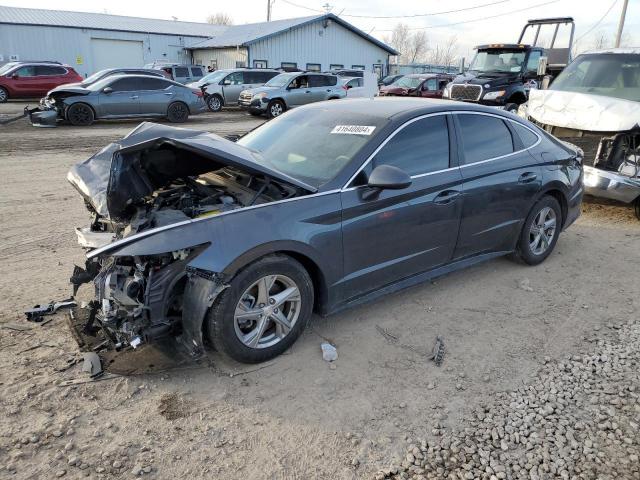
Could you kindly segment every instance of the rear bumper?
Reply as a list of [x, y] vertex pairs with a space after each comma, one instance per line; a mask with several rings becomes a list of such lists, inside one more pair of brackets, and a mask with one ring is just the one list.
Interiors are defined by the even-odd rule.
[[640, 196], [640, 178], [632, 178], [616, 173], [588, 166], [584, 166], [584, 177], [585, 193], [592, 196], [610, 199], [626, 203], [630, 203]]

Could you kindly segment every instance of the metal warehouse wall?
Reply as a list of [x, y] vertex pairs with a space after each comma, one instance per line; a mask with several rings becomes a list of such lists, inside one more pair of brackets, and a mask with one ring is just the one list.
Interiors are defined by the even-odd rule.
[[329, 69], [331, 64], [342, 64], [346, 68], [350, 68], [354, 65], [364, 65], [366, 71], [373, 71], [373, 64], [382, 64], [386, 73], [389, 53], [388, 52], [331, 20], [325, 29], [322, 20], [266, 39], [250, 45], [249, 49], [250, 67], [254, 60], [268, 60], [268, 68], [276, 68], [281, 66], [281, 62], [297, 62], [298, 68], [305, 69], [307, 63], [321, 64], [322, 71]]
[[205, 49], [193, 50], [193, 59], [194, 63], [207, 66], [216, 65], [216, 69], [221, 69], [236, 68], [236, 62], [244, 62], [246, 66], [250, 66], [247, 62], [247, 49], [243, 47], [239, 48], [231, 48]]
[[71, 65], [83, 76], [87, 76], [95, 72], [92, 60], [91, 38], [139, 41], [143, 41], [143, 51], [144, 63], [149, 63], [155, 60], [163, 60], [182, 63], [190, 61], [190, 56], [182, 47], [204, 40], [203, 37], [185, 37], [174, 35], [96, 30], [88, 29], [0, 24], [0, 53], [4, 58], [4, 62], [9, 61], [9, 55], [18, 54], [20, 60], [55, 60]]

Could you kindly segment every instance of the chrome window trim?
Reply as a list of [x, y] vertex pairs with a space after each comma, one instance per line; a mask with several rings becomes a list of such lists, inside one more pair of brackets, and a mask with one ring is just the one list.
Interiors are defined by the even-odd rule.
[[207, 220], [211, 220], [223, 216], [274, 205], [316, 197], [339, 193], [341, 189], [335, 189], [324, 191], [298, 197], [290, 198], [262, 204], [245, 207], [220, 213], [214, 216], [209, 216], [191, 219], [160, 227], [144, 231], [121, 239], [91, 251], [86, 254], [87, 259], [93, 258], [114, 247], [124, 246], [151, 235], [183, 226]]
[[[452, 112], [436, 112], [419, 116], [408, 121], [401, 125], [388, 136], [363, 163], [360, 167], [350, 178], [341, 189], [341, 191], [350, 191], [364, 186], [348, 187], [362, 170], [366, 167], [382, 148], [396, 135], [407, 126], [417, 121], [430, 117], [443, 115], [447, 115]], [[433, 174], [452, 169], [452, 167], [441, 171], [428, 172], [410, 177], [415, 179], [419, 176], [425, 176], [429, 174]]]
[[516, 123], [531, 131], [539, 139], [534, 144], [528, 147], [503, 155], [471, 163], [460, 165], [459, 168], [464, 168], [489, 162], [505, 158], [517, 154], [521, 153], [535, 147], [541, 143], [542, 137], [536, 132], [527, 126], [521, 123], [497, 114], [487, 113], [489, 112], [463, 111], [455, 111], [450, 113], [455, 115], [462, 114], [470, 114], [487, 116], [497, 118], [501, 120]]

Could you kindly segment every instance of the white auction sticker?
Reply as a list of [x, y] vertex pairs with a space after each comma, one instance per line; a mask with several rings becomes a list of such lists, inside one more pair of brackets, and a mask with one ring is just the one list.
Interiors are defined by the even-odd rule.
[[349, 125], [348, 125], [338, 125], [330, 132], [333, 134], [341, 134], [364, 135], [371, 135], [376, 127], [374, 126]]

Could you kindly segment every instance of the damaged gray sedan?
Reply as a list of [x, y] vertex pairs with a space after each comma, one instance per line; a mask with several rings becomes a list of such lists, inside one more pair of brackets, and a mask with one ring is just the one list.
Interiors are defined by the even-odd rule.
[[[477, 106], [416, 100], [366, 100], [320, 103], [299, 108], [261, 126], [235, 142], [209, 133], [144, 123], [118, 142], [71, 169], [67, 178], [83, 196], [92, 217], [91, 226], [77, 229], [79, 243], [89, 251], [85, 268], [76, 267], [71, 281], [75, 286], [92, 281], [96, 292], [84, 332], [100, 331], [114, 349], [127, 349], [172, 336], [194, 356], [204, 353], [205, 343], [241, 362], [261, 362], [282, 353], [297, 339], [314, 310], [323, 316], [486, 259], [513, 253], [529, 264], [541, 263], [553, 250], [561, 231], [578, 218], [582, 193], [581, 154], [512, 115]], [[473, 147], [478, 131], [491, 132], [492, 138]]]

